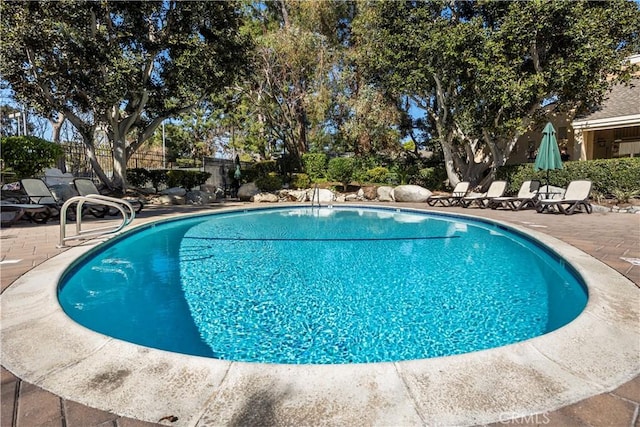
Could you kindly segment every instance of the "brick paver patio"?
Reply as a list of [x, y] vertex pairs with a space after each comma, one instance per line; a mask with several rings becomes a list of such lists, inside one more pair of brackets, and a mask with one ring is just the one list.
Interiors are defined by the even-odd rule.
[[[455, 208], [430, 208], [436, 210], [468, 214], [504, 221], [545, 233], [564, 241], [591, 255], [629, 278], [640, 288], [640, 215], [617, 213], [578, 214], [570, 216], [550, 214], [540, 214], [530, 210], [518, 212]], [[133, 427], [150, 426], [154, 424], [123, 417], [66, 400], [21, 380], [3, 367], [1, 382], [1, 401], [0, 426], [5, 427], [59, 426], [64, 427], [107, 426]], [[538, 416], [506, 421], [495, 426], [507, 424], [573, 426], [621, 426], [640, 427], [640, 375], [634, 379], [614, 390]], [[1, 288], [2, 292], [24, 273], [65, 250], [57, 248], [60, 227], [55, 220], [42, 226], [23, 221], [0, 231]], [[148, 207], [136, 218], [135, 223], [176, 215], [181, 213], [211, 210], [224, 205], [220, 204], [203, 207], [182, 206], [168, 207]], [[397, 204], [398, 207], [427, 208], [424, 204]], [[170, 420], [158, 420], [160, 425], [172, 425]], [[640, 371], [640, 354], [637, 365]]]

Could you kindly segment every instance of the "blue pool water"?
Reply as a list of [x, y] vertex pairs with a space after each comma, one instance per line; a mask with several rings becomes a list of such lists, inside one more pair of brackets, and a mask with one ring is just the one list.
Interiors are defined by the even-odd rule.
[[408, 360], [457, 354], [506, 345], [544, 334], [571, 322], [586, 306], [587, 294], [577, 275], [562, 259], [528, 238], [492, 223], [440, 215], [384, 209], [344, 208], [281, 208], [209, 215], [161, 223], [117, 238], [87, 256], [68, 271], [59, 284], [59, 301], [65, 312], [77, 322], [95, 331], [134, 343], [170, 351], [229, 360], [280, 363], [354, 363]]

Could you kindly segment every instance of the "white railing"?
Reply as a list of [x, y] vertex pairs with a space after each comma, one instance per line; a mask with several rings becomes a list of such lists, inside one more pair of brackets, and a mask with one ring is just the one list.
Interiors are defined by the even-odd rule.
[[318, 184], [316, 184], [313, 190], [312, 196], [311, 199], [311, 207], [313, 208], [315, 204], [316, 198], [317, 200], [317, 205], [319, 209], [321, 207], [320, 202], [320, 192], [318, 186]]
[[[65, 242], [72, 240], [78, 240], [87, 239], [103, 235], [116, 233], [132, 222], [135, 217], [135, 211], [132, 205], [126, 200], [95, 194], [73, 197], [67, 200], [63, 205], [60, 212], [60, 238], [58, 247], [65, 247]], [[106, 206], [110, 208], [115, 208], [122, 216], [122, 222], [119, 224], [82, 230], [82, 212], [85, 204]], [[66, 236], [67, 209], [76, 202], [76, 234], [71, 236]]]

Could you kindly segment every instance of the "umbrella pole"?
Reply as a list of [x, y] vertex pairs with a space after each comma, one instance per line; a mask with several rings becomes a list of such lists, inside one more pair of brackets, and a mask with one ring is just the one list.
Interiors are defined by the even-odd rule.
[[546, 178], [547, 184], [547, 191], [549, 191], [549, 184], [550, 186], [549, 179], [549, 169], [547, 169], [546, 176], [547, 174]]

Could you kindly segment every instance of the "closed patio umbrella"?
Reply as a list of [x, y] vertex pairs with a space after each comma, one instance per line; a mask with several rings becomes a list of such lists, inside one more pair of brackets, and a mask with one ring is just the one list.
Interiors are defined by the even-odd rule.
[[543, 135], [534, 166], [534, 170], [546, 170], [547, 189], [549, 185], [549, 171], [553, 169], [562, 169], [563, 167], [559, 149], [557, 142], [555, 129], [549, 121], [543, 131]]

